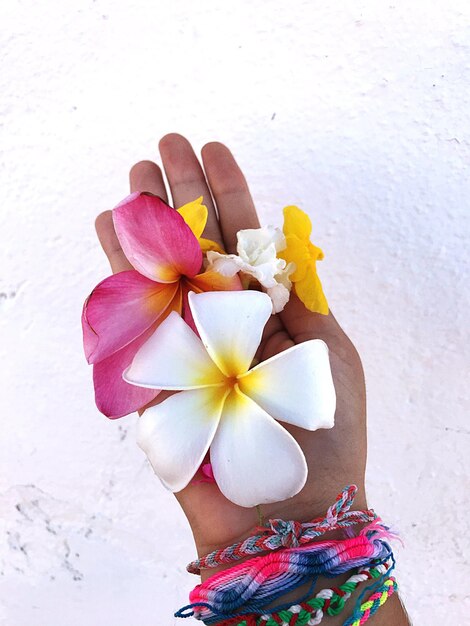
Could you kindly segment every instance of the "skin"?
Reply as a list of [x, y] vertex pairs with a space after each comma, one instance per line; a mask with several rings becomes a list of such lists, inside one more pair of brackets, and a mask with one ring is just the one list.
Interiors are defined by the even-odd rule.
[[[271, 318], [267, 325], [257, 357], [262, 361], [302, 341], [319, 338], [328, 344], [337, 400], [334, 429], [311, 432], [284, 424], [301, 445], [308, 463], [308, 480], [301, 492], [288, 500], [260, 507], [261, 511], [239, 507], [227, 500], [214, 484], [193, 483], [175, 495], [190, 523], [199, 556], [250, 535], [250, 530], [259, 523], [259, 512], [264, 519], [279, 518], [306, 521], [323, 514], [347, 484], [356, 484], [359, 490], [352, 508], [361, 509], [367, 508], [364, 482], [366, 462], [366, 395], [363, 369], [357, 351], [331, 312], [326, 316], [308, 311], [293, 293], [283, 312]], [[171, 205], [177, 208], [201, 195], [210, 214], [203, 236], [216, 241], [229, 253], [236, 253], [236, 234], [240, 229], [257, 228], [260, 224], [245, 178], [228, 148], [219, 142], [207, 143], [202, 150], [202, 165], [185, 137], [177, 134], [168, 134], [160, 141], [159, 148], [172, 199]], [[114, 230], [111, 210], [98, 215], [96, 222], [97, 235], [114, 273], [132, 268], [121, 249]], [[135, 164], [130, 173], [130, 191], [148, 191], [170, 201], [161, 169], [150, 160]], [[369, 622], [375, 624], [399, 626], [409, 624], [396, 593]], [[344, 616], [328, 617], [331, 626], [342, 623]], [[324, 586], [341, 583], [342, 579], [330, 580]], [[217, 571], [202, 572], [203, 579]], [[155, 402], [161, 402], [166, 396], [162, 393]]]

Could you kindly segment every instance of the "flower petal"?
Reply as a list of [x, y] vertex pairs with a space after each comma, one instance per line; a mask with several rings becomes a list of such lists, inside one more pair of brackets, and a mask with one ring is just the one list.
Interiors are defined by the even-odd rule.
[[199, 335], [196, 327], [194, 321], [188, 299], [189, 290], [186, 286], [181, 290], [182, 296], [182, 317], [185, 322], [196, 335], [198, 338]]
[[290, 276], [290, 280], [294, 282], [302, 279], [306, 272], [307, 267], [311, 260], [307, 244], [294, 235], [288, 235], [286, 238], [287, 245], [286, 249], [280, 252], [278, 256], [283, 259], [290, 265], [294, 264], [295, 269]]
[[183, 218], [185, 222], [190, 228], [196, 238], [199, 239], [203, 232], [206, 225], [208, 214], [207, 208], [203, 203], [203, 196], [200, 196], [199, 198], [184, 205], [176, 210]]
[[218, 273], [217, 271], [208, 269], [204, 272], [199, 274], [192, 278], [184, 279], [184, 283], [189, 287], [189, 289], [197, 293], [211, 291], [238, 291], [242, 290], [241, 282], [237, 276], [224, 276]]
[[220, 254], [210, 250], [207, 254], [207, 259], [209, 263], [209, 269], [227, 277], [235, 276], [239, 272], [253, 276], [259, 283], [265, 287], [272, 287], [276, 285], [276, 280], [275, 276], [281, 273], [286, 265], [285, 260], [276, 258], [270, 262], [262, 263], [258, 265], [252, 265], [239, 256], [231, 254], [232, 255]]
[[273, 314], [278, 313], [282, 311], [287, 303], [289, 299], [290, 295], [290, 289], [287, 288], [285, 284], [278, 282], [275, 286], [267, 289], [266, 290], [267, 295], [269, 296], [272, 302], [273, 310]]
[[310, 258], [314, 261], [318, 260], [322, 260], [324, 259], [324, 255], [323, 250], [313, 244], [309, 241], [308, 243], [308, 247]]
[[150, 280], [133, 270], [118, 273], [107, 278], [97, 285], [85, 303], [83, 310], [82, 322], [85, 351], [89, 363], [94, 363], [106, 358], [138, 337], [154, 323], [165, 311], [172, 301], [178, 288], [178, 284], [160, 284]]
[[158, 327], [148, 340], [140, 349], [135, 356], [129, 368], [124, 372], [123, 377], [125, 381], [133, 385], [155, 389], [180, 390], [219, 385], [225, 381], [225, 377], [210, 358], [201, 341], [176, 312], [172, 312]]
[[156, 474], [167, 488], [175, 492], [180, 491], [189, 483], [199, 468], [209, 448], [217, 428], [227, 390], [219, 387], [190, 390], [174, 394], [163, 402], [146, 410], [137, 422], [137, 443], [146, 454]]
[[146, 277], [161, 283], [176, 282], [181, 275], [195, 276], [202, 266], [202, 253], [197, 239], [180, 214], [158, 197], [145, 193], [133, 193], [113, 210], [113, 221], [120, 244], [126, 256], [135, 269]]
[[283, 250], [286, 246], [285, 236], [279, 228], [267, 225], [256, 229], [244, 229], [237, 232], [237, 252], [243, 258], [253, 264], [263, 263], [276, 257], [276, 252]]
[[272, 304], [270, 299], [266, 294], [255, 291], [249, 291], [225, 292], [189, 293], [189, 301], [195, 323], [200, 336], [211, 358], [226, 376], [236, 376], [247, 371], [259, 346], [264, 327], [272, 312]]
[[240, 389], [275, 419], [310, 430], [333, 427], [336, 404], [336, 396], [331, 371], [327, 346], [322, 340], [314, 339], [294, 346], [261, 363], [239, 379]]
[[284, 219], [283, 231], [286, 236], [290, 235], [294, 235], [303, 240], [308, 241], [310, 237], [312, 228], [311, 220], [306, 213], [296, 206], [288, 206], [283, 209]]
[[225, 277], [234, 277], [242, 268], [246, 266], [246, 263], [237, 255], [230, 254], [230, 255], [213, 251], [208, 251], [207, 255], [207, 259], [209, 263], [209, 271], [214, 271]]
[[321, 282], [316, 272], [315, 264], [312, 260], [307, 266], [305, 274], [303, 278], [294, 283], [294, 286], [296, 294], [308, 310], [322, 314], [327, 315], [329, 311], [328, 303], [325, 294], [324, 294]]
[[226, 276], [232, 276], [239, 271], [252, 276], [265, 288], [275, 287], [277, 279], [286, 269], [286, 263], [284, 259], [277, 257], [277, 252], [286, 248], [286, 241], [282, 232], [278, 229], [271, 226], [266, 226], [256, 229], [247, 229], [237, 232], [237, 249], [238, 255], [233, 254], [229, 255], [221, 254], [211, 251], [207, 253], [207, 259], [211, 268]]
[[138, 410], [150, 402], [158, 395], [159, 391], [154, 389], [147, 389], [136, 387], [125, 382], [122, 378], [123, 371], [128, 367], [137, 351], [153, 332], [153, 327], [137, 339], [105, 359], [100, 361], [93, 366], [93, 378], [95, 390], [95, 399], [97, 407], [103, 414], [112, 419], [121, 417]]
[[204, 238], [200, 237], [202, 238], [199, 238], [199, 242], [202, 252], [215, 251], [221, 253], [225, 253], [224, 249], [216, 242], [209, 239]]
[[237, 291], [242, 290], [242, 286], [238, 276], [234, 276], [230, 277], [222, 276], [214, 270], [209, 269], [191, 279], [185, 278], [180, 281], [183, 301], [182, 314], [183, 319], [198, 336], [199, 335], [193, 319], [192, 313], [188, 301], [188, 294], [192, 291], [199, 293], [209, 291]]
[[250, 507], [265, 503], [282, 501], [298, 493], [304, 485], [307, 477], [307, 464], [301, 448], [292, 436], [278, 423], [254, 402], [235, 388], [226, 399], [218, 428], [211, 446], [210, 456], [215, 479], [221, 491], [229, 500], [243, 507]]

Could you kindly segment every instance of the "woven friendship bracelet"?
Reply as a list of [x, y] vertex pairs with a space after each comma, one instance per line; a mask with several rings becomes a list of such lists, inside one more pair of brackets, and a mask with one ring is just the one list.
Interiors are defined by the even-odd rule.
[[369, 618], [376, 613], [376, 612], [398, 588], [396, 580], [393, 576], [390, 576], [376, 592], [370, 596], [368, 600], [361, 604], [359, 609], [354, 611], [352, 616], [344, 622], [343, 626], [360, 626], [368, 621]]
[[372, 509], [361, 511], [349, 511], [358, 489], [354, 484], [346, 487], [337, 497], [335, 503], [329, 507], [325, 516], [316, 518], [310, 522], [306, 523], [276, 519], [269, 520], [269, 526], [258, 527], [255, 529], [258, 533], [226, 548], [215, 551], [188, 564], [186, 570], [191, 573], [199, 574], [201, 569], [212, 568], [224, 563], [234, 562], [247, 556], [253, 556], [262, 552], [277, 550], [281, 548], [294, 547], [312, 542], [316, 538], [331, 530], [346, 528], [364, 522], [370, 522], [376, 520], [377, 516]]
[[[269, 606], [278, 598], [306, 583], [312, 583], [311, 590], [297, 602], [307, 601], [318, 575], [335, 576], [360, 566], [370, 566], [386, 562], [393, 555], [386, 541], [390, 536], [388, 529], [375, 521], [362, 530], [359, 536], [337, 541], [323, 541], [284, 550], [257, 557], [216, 574], [201, 584], [196, 586], [190, 594], [191, 603], [175, 613], [175, 617], [188, 617], [192, 615], [208, 624], [235, 617], [240, 617], [254, 613], [264, 614]], [[272, 608], [272, 612], [287, 609], [293, 603], [288, 603]]]
[[262, 615], [252, 615], [242, 618], [236, 618], [219, 622], [216, 626], [276, 626], [280, 625], [313, 626], [320, 624], [325, 614], [330, 615], [337, 615], [343, 610], [347, 601], [358, 586], [365, 581], [382, 577], [392, 568], [392, 560], [374, 567], [360, 568], [343, 584], [336, 588], [325, 589], [316, 594], [314, 598], [303, 603], [293, 605], [288, 609], [274, 613]]

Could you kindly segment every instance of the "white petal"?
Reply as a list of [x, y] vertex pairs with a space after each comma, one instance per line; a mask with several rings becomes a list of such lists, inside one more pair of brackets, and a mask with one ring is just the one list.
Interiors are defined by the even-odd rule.
[[286, 270], [286, 261], [277, 257], [277, 252], [284, 249], [286, 245], [285, 237], [280, 229], [269, 226], [255, 229], [247, 229], [237, 232], [237, 247], [238, 255], [224, 255], [211, 251], [207, 253], [207, 258], [211, 267], [223, 275], [232, 276], [238, 271], [253, 276], [264, 287], [275, 287], [277, 277]]
[[191, 329], [176, 312], [172, 312], [158, 327], [153, 334], [136, 354], [132, 363], [123, 373], [123, 379], [130, 384], [143, 387], [172, 390], [189, 389], [218, 384], [226, 379], [208, 355], [201, 341]]
[[276, 419], [310, 430], [333, 427], [336, 404], [336, 396], [331, 371], [327, 345], [321, 340], [316, 339], [299, 344], [261, 363], [239, 379], [240, 389], [255, 401], [266, 411]]
[[[276, 262], [275, 263], [269, 262], [265, 262], [267, 263], [262, 263], [255, 266], [250, 266], [250, 271], [242, 270], [246, 272], [244, 273], [249, 273], [254, 276], [263, 287], [274, 287], [277, 283], [277, 276], [282, 272], [282, 268], [280, 267], [280, 263]], [[285, 265], [285, 263], [281, 258], [282, 264]]]
[[227, 376], [235, 376], [248, 370], [259, 345], [264, 327], [272, 312], [272, 306], [270, 298], [266, 294], [255, 291], [225, 291], [223, 292], [189, 293], [189, 301], [195, 324], [197, 328], [203, 343], [212, 359]]
[[289, 299], [290, 295], [290, 291], [284, 284], [280, 283], [276, 283], [275, 287], [268, 288], [266, 291], [268, 296], [271, 298], [273, 307], [273, 313], [277, 313], [282, 311], [287, 303]]
[[239, 256], [235, 255], [227, 255], [212, 251], [207, 251], [206, 257], [210, 268], [213, 269], [223, 276], [232, 277], [240, 271], [245, 264]]
[[253, 261], [266, 250], [272, 247], [274, 250], [274, 257], [276, 252], [283, 251], [286, 247], [286, 240], [282, 231], [278, 228], [271, 226], [266, 226], [256, 229], [244, 229], [237, 232], [237, 251], [241, 256], [245, 255]]
[[243, 507], [252, 507], [258, 504], [281, 501], [298, 493], [304, 485], [307, 477], [307, 464], [301, 448], [292, 436], [255, 403], [239, 391], [234, 389], [225, 402], [221, 419], [211, 447], [211, 461], [215, 479], [222, 492], [229, 500]]
[[224, 255], [210, 250], [207, 254], [207, 259], [209, 262], [209, 268], [213, 269], [222, 275], [230, 277], [240, 272], [253, 276], [260, 284], [266, 287], [274, 286], [276, 282], [275, 276], [281, 271], [280, 265], [285, 266], [285, 261], [281, 259], [275, 259], [268, 262], [256, 265], [250, 264], [248, 260], [236, 255]]
[[206, 388], [176, 393], [161, 403], [146, 410], [139, 419], [137, 425], [137, 443], [146, 454], [156, 474], [167, 488], [175, 492], [184, 488], [191, 480], [204, 459], [216, 431], [227, 390], [219, 388]]
[[290, 279], [290, 275], [295, 271], [296, 267], [295, 263], [291, 263], [287, 264], [285, 268], [281, 273], [276, 276], [276, 280], [281, 283], [290, 291], [292, 286], [292, 283]]
[[237, 233], [237, 251], [241, 258], [246, 262], [246, 266], [242, 271], [252, 275], [265, 287], [273, 287], [276, 283], [275, 277], [285, 270], [286, 263], [283, 259], [277, 258], [277, 251], [284, 249], [286, 246], [285, 237], [280, 229], [269, 226], [265, 226], [258, 229], [248, 229], [242, 230]]

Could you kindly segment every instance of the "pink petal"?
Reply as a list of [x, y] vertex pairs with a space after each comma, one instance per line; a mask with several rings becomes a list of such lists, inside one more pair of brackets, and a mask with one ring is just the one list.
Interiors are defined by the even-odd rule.
[[188, 293], [189, 293], [188, 289], [185, 285], [181, 291], [182, 295], [182, 316], [184, 320], [190, 327], [199, 338], [199, 334], [197, 330], [189, 304], [188, 297]]
[[98, 337], [97, 335], [90, 326], [87, 320], [86, 314], [87, 312], [87, 307], [90, 296], [85, 300], [82, 311], [81, 319], [83, 340], [84, 351], [88, 362], [90, 362], [89, 358], [95, 349], [98, 342]]
[[211, 463], [203, 463], [200, 467], [196, 476], [202, 475], [202, 478], [194, 478], [191, 482], [191, 484], [198, 484], [209, 483], [216, 484], [216, 482], [213, 474], [212, 467]]
[[161, 283], [176, 282], [181, 275], [195, 276], [202, 266], [202, 254], [198, 241], [180, 214], [158, 197], [145, 193], [133, 193], [113, 210], [113, 219], [117, 237], [126, 256], [136, 270], [148, 278]]
[[128, 270], [108, 277], [95, 288], [85, 303], [82, 316], [83, 335], [85, 352], [89, 363], [95, 363], [108, 357], [134, 340], [138, 337], [161, 317], [172, 301], [178, 288], [178, 283], [170, 284], [160, 284], [146, 278], [134, 270]]
[[93, 368], [93, 378], [95, 389], [95, 399], [97, 407], [103, 414], [112, 419], [121, 417], [138, 410], [153, 400], [158, 395], [159, 390], [143, 388], [128, 384], [122, 378], [123, 371], [129, 366], [138, 350], [154, 331], [156, 327], [152, 326], [137, 339], [105, 359], [95, 364]]
[[201, 466], [201, 470], [205, 477], [209, 479], [214, 482], [215, 482], [215, 480], [211, 463], [206, 463]]

